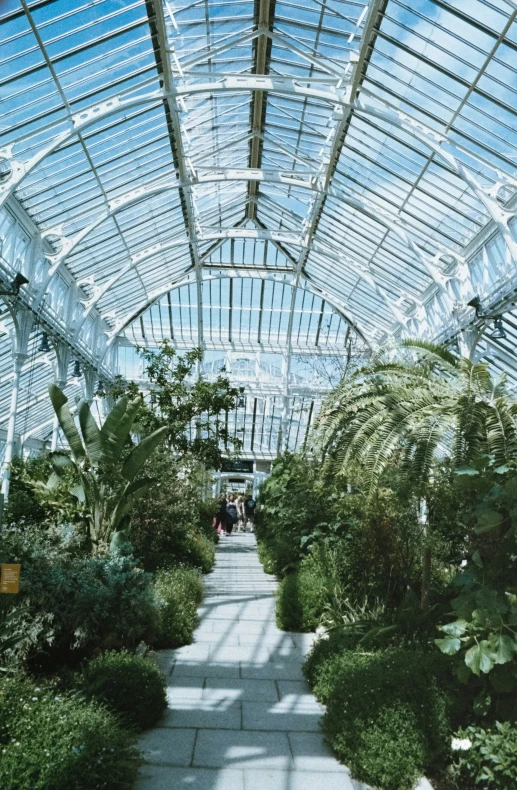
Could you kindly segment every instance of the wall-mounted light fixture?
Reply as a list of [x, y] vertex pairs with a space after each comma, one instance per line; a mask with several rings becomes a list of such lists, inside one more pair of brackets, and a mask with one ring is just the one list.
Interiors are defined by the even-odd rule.
[[29, 281], [22, 273], [18, 272], [15, 276], [10, 285], [10, 290], [0, 290], [0, 295], [11, 296], [19, 296], [20, 287], [23, 285], [28, 285]]
[[42, 332], [39, 345], [38, 347], [38, 351], [41, 352], [46, 353], [51, 351], [51, 347], [50, 346], [47, 332]]
[[491, 338], [496, 339], [505, 339], [507, 336], [503, 323], [502, 315], [499, 315], [494, 318], [494, 328], [490, 335]]
[[81, 367], [79, 358], [74, 361], [72, 376], [74, 378], [80, 378], [82, 375]]

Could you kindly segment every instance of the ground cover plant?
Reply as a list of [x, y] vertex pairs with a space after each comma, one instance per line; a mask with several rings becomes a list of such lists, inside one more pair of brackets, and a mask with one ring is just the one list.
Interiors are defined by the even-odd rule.
[[129, 790], [135, 778], [140, 761], [138, 753], [134, 746], [134, 736], [120, 724], [117, 718], [97, 702], [88, 702], [78, 695], [56, 693], [55, 689], [37, 684], [23, 677], [5, 675], [0, 677], [0, 786], [14, 790], [90, 790], [94, 788], [109, 790]]
[[469, 726], [458, 731], [453, 741], [453, 761], [449, 772], [450, 786], [462, 790], [477, 790], [481, 787], [487, 790], [513, 790], [517, 773], [517, 729], [512, 722], [496, 722], [491, 726], [486, 727], [476, 726]]
[[1, 562], [20, 562], [23, 569], [19, 596], [2, 596], [2, 610], [11, 617], [11, 633], [22, 637], [5, 658], [16, 665], [27, 662], [47, 667], [68, 663], [75, 665], [98, 649], [133, 648], [141, 641], [152, 642], [155, 636], [158, 618], [152, 576], [138, 569], [133, 555], [122, 554], [92, 557], [83, 548], [80, 535], [70, 527], [57, 532], [43, 530], [5, 531], [0, 552]]

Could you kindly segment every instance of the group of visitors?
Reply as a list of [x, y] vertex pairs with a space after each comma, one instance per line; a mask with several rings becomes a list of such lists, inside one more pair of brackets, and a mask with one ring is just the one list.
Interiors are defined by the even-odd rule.
[[224, 534], [228, 535], [232, 534], [235, 526], [235, 532], [246, 531], [253, 531], [253, 527], [256, 504], [254, 498], [250, 495], [241, 495], [229, 494], [227, 499], [226, 494], [222, 494], [219, 500], [219, 509], [215, 521], [215, 525], [219, 534]]

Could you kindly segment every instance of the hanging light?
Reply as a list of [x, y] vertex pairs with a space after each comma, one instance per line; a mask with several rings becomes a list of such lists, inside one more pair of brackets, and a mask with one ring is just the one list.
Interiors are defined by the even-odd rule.
[[72, 375], [73, 378], [80, 378], [82, 375], [81, 367], [79, 358], [74, 361], [74, 363]]
[[499, 315], [494, 318], [494, 328], [490, 336], [491, 338], [496, 339], [505, 339], [507, 336], [503, 324], [503, 320], [501, 315]]
[[51, 348], [49, 344], [49, 341], [47, 332], [42, 332], [39, 345], [38, 347], [38, 351], [41, 352], [46, 353], [51, 351]]

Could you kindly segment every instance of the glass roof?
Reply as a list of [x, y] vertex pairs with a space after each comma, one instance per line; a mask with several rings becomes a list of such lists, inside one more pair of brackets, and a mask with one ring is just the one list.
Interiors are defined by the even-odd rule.
[[[336, 357], [352, 342], [358, 354], [406, 334], [451, 341], [475, 319], [467, 301], [480, 294], [487, 309], [509, 310], [516, 274], [515, 208], [517, 145], [517, 4], [512, 0], [438, 0], [306, 0], [302, 3], [265, 0], [7, 0], [0, 5], [0, 278], [7, 284], [18, 270], [29, 279], [21, 301], [45, 328], [104, 379], [127, 365], [128, 347], [172, 339], [179, 349], [201, 346], [208, 366], [211, 354], [275, 354], [284, 359], [284, 398], [289, 396], [294, 356]], [[479, 342], [479, 352], [513, 376], [513, 351], [489, 340]], [[30, 351], [24, 368], [44, 387], [53, 368]], [[10, 350], [7, 335], [0, 337], [0, 358], [8, 377]]]

